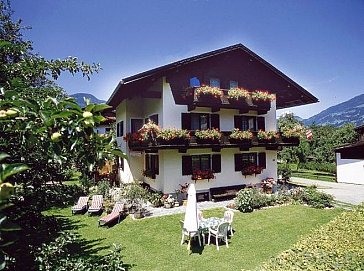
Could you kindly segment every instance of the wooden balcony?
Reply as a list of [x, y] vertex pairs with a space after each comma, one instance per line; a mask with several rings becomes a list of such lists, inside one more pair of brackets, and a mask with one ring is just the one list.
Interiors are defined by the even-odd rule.
[[188, 107], [188, 111], [196, 110], [196, 107], [206, 107], [211, 108], [211, 112], [216, 112], [223, 108], [228, 109], [238, 109], [240, 114], [246, 113], [250, 111], [257, 111], [258, 115], [266, 114], [271, 108], [271, 103], [268, 101], [254, 101], [250, 98], [243, 99], [236, 101], [228, 98], [228, 89], [220, 89], [223, 93], [222, 98], [208, 97], [197, 97], [196, 92], [197, 87], [191, 87], [186, 90], [184, 94], [184, 99], [185, 103]]
[[189, 149], [193, 149], [210, 148], [215, 152], [219, 152], [223, 148], [234, 148], [238, 147], [242, 151], [248, 151], [254, 147], [264, 147], [268, 150], [279, 150], [283, 147], [290, 146], [299, 146], [299, 138], [284, 138], [280, 135], [278, 139], [275, 139], [271, 141], [262, 141], [257, 139], [257, 132], [253, 132], [253, 139], [246, 141], [241, 141], [228, 139], [231, 132], [222, 132], [222, 136], [220, 140], [211, 141], [207, 140], [202, 141], [195, 137], [192, 131], [190, 140], [183, 140], [171, 142], [166, 141], [162, 142], [155, 140], [148, 142], [128, 141], [128, 146], [131, 151], [143, 151], [151, 153], [155, 153], [159, 150], [166, 149], [177, 149], [179, 152], [184, 153]]

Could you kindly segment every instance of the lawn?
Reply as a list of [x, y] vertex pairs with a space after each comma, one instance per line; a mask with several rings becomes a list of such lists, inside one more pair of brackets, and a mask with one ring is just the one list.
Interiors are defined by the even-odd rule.
[[[306, 235], [316, 228], [330, 221], [342, 211], [341, 209], [318, 209], [297, 205], [281, 207], [255, 211], [251, 213], [235, 213], [234, 224], [235, 234], [231, 237], [228, 248], [222, 246], [218, 252], [213, 244], [199, 249], [198, 242], [194, 243], [192, 253], [186, 250], [186, 245], [180, 246], [181, 231], [179, 221], [184, 218], [182, 214], [151, 218], [140, 220], [134, 220], [129, 217], [110, 228], [97, 226], [98, 216], [76, 215], [72, 217], [70, 208], [54, 209], [46, 212], [47, 215], [55, 215], [66, 229], [77, 232], [87, 245], [84, 249], [91, 253], [96, 249], [101, 253], [107, 253], [106, 248], [114, 243], [121, 244], [124, 263], [132, 265], [131, 270], [210, 270], [230, 270], [253, 269], [269, 259], [288, 249], [302, 237]], [[222, 217], [224, 211], [222, 208], [203, 211], [205, 217], [215, 216]]]
[[292, 175], [293, 177], [297, 177], [309, 179], [324, 181], [331, 182], [336, 182], [336, 178], [334, 174], [330, 173], [312, 170], [303, 169], [299, 169], [299, 170], [292, 171]]

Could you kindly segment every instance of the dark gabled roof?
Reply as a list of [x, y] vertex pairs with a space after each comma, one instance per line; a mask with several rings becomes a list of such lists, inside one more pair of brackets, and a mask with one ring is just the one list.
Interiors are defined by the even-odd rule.
[[155, 77], [161, 75], [166, 72], [191, 63], [204, 59], [216, 56], [221, 54], [235, 50], [242, 50], [251, 56], [288, 82], [298, 90], [302, 93], [300, 94], [304, 96], [310, 101], [303, 104], [312, 103], [318, 102], [318, 99], [306, 90], [262, 58], [243, 45], [239, 43], [234, 45], [219, 49], [188, 58], [165, 65], [122, 79], [117, 86], [109, 99], [106, 103], [115, 106], [121, 101], [118, 101], [118, 93], [120, 88], [130, 84], [138, 83], [146, 79]]

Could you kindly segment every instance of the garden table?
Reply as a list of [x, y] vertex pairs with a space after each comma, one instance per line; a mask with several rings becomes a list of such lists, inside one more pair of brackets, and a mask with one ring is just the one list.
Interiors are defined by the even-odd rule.
[[202, 235], [203, 239], [203, 244], [205, 244], [205, 233], [208, 233], [210, 228], [216, 230], [218, 226], [221, 222], [224, 222], [224, 218], [210, 217], [209, 218], [205, 218], [200, 220], [199, 223], [199, 230]]

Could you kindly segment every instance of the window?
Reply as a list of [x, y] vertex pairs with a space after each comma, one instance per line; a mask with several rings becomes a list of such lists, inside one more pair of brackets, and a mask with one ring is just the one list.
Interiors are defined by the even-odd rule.
[[191, 175], [194, 170], [211, 170], [211, 168], [214, 173], [220, 173], [221, 171], [221, 155], [219, 154], [212, 154], [214, 155], [206, 154], [201, 154], [203, 155], [182, 156], [182, 175]]
[[230, 81], [230, 89], [234, 88], [238, 88], [238, 82], [236, 81], [232, 81], [234, 80]]
[[235, 163], [235, 171], [240, 171], [246, 167], [252, 165], [258, 166], [264, 168], [266, 168], [266, 153], [262, 152], [263, 153], [239, 153], [234, 155]]
[[220, 88], [220, 80], [216, 78], [211, 78], [210, 81], [210, 85], [211, 87], [215, 87]]
[[264, 117], [246, 116], [234, 116], [234, 127], [244, 131], [250, 130], [253, 131], [261, 130], [265, 130], [265, 119]]
[[146, 171], [152, 174], [157, 175], [159, 174], [159, 156], [154, 154], [146, 154], [145, 157], [145, 167]]
[[193, 77], [191, 78], [190, 79], [190, 87], [200, 87], [200, 82], [198, 78], [197, 77]]
[[[125, 134], [124, 133], [123, 121], [121, 121], [117, 123], [116, 131], [117, 137], [121, 137]], [[105, 128], [106, 132], [110, 130], [110, 128], [106, 128], [106, 130]]]
[[182, 129], [193, 130], [191, 131], [200, 130], [205, 130], [209, 128], [221, 129], [220, 128], [220, 119], [218, 114], [198, 113], [182, 113]]
[[157, 126], [159, 124], [158, 115], [159, 114], [153, 114], [155, 115], [151, 115], [150, 114], [149, 119], [155, 123]]
[[139, 119], [133, 118], [135, 119], [131, 119], [131, 127], [130, 132], [133, 133], [137, 132], [141, 127], [142, 129], [143, 123], [144, 125], [144, 121], [143, 119]]

